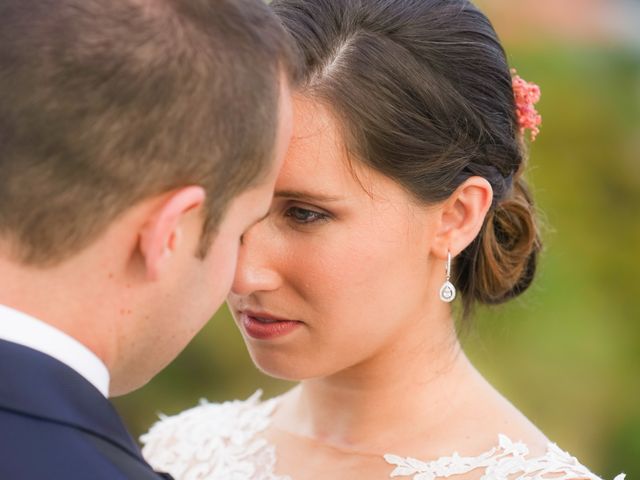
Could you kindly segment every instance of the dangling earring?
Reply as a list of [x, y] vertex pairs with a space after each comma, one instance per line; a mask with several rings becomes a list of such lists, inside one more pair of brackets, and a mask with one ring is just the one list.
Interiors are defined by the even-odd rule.
[[450, 303], [455, 299], [456, 295], [456, 290], [454, 286], [450, 281], [451, 269], [451, 254], [449, 250], [447, 253], [446, 276], [446, 281], [442, 286], [439, 293], [440, 298], [443, 302]]

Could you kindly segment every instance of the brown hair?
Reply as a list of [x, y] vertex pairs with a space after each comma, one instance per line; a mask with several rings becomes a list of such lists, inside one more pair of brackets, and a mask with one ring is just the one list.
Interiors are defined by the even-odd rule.
[[275, 0], [271, 5], [295, 41], [305, 66], [300, 91], [327, 104], [342, 123], [349, 153], [371, 167], [394, 179], [422, 203], [439, 202], [449, 197], [462, 182], [475, 174], [487, 178], [494, 190], [494, 202], [479, 235], [454, 261], [453, 279], [463, 298], [464, 317], [468, 316], [475, 302], [498, 304], [518, 295], [530, 285], [536, 268], [537, 255], [541, 247], [532, 199], [522, 175], [524, 160], [522, 139], [519, 135], [510, 72], [503, 49], [489, 20], [467, 0]]
[[261, 0], [6, 0], [0, 6], [0, 235], [14, 248], [19, 261], [42, 266], [58, 263], [94, 240], [120, 213], [140, 200], [192, 183], [206, 188], [205, 225], [199, 254], [203, 257], [231, 198], [262, 180], [274, 154], [281, 76], [293, 81], [295, 70], [288, 37], [276, 17]]

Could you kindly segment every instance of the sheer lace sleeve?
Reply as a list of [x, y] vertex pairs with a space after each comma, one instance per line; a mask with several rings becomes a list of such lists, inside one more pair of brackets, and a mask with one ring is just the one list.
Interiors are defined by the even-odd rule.
[[216, 404], [201, 401], [200, 405], [174, 416], [163, 416], [142, 438], [144, 456], [155, 469], [166, 471], [179, 480], [290, 480], [285, 477], [278, 477], [273, 474], [275, 463], [275, 449], [257, 435], [269, 426], [270, 416], [276, 405], [275, 399], [264, 402], [260, 401], [261, 392], [259, 391], [245, 401], [235, 401]]
[[[429, 462], [423, 462], [413, 458], [385, 455], [385, 461], [396, 466], [390, 477], [408, 477], [414, 480], [433, 480], [441, 478], [448, 478], [478, 470], [483, 474], [480, 478], [484, 480], [543, 480], [547, 479], [562, 480], [602, 480], [592, 473], [575, 458], [552, 443], [548, 445], [546, 454], [540, 457], [528, 458], [529, 450], [525, 444], [518, 442], [512, 442], [506, 435], [499, 435], [499, 446], [477, 457], [462, 457], [457, 454]], [[624, 480], [625, 474], [620, 474], [613, 480]]]
[[[163, 417], [142, 438], [144, 455], [154, 468], [170, 473], [178, 480], [292, 480], [288, 477], [274, 475], [276, 456], [275, 447], [267, 442], [261, 435], [269, 426], [272, 413], [277, 405], [277, 398], [261, 403], [259, 391], [247, 400], [213, 404], [204, 401], [198, 406], [174, 416]], [[548, 445], [546, 453], [538, 457], [532, 457], [527, 446], [520, 442], [514, 442], [504, 435], [499, 435], [497, 447], [476, 457], [464, 457], [457, 454], [431, 461], [423, 461], [413, 458], [394, 455], [385, 455], [384, 460], [396, 468], [379, 478], [401, 477], [413, 480], [435, 480], [477, 473], [479, 480], [601, 480], [575, 458], [552, 443]], [[626, 475], [620, 474], [613, 480], [624, 480]]]

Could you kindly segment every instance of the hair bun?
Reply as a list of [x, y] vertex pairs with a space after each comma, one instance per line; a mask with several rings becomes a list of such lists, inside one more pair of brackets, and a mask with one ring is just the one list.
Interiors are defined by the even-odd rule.
[[488, 215], [481, 240], [481, 246], [478, 266], [479, 282], [475, 297], [479, 302], [487, 304], [498, 304], [517, 296], [526, 290], [533, 280], [537, 265], [537, 258], [542, 246], [531, 194], [526, 183], [521, 177], [514, 184], [512, 195], [499, 202]]
[[526, 182], [520, 177], [514, 180], [512, 193], [499, 202], [487, 215], [481, 232], [471, 245], [460, 255], [456, 275], [459, 287], [463, 296], [465, 305], [469, 308], [474, 301], [484, 304], [493, 305], [502, 303], [521, 294], [531, 285], [536, 270], [538, 255], [542, 247], [533, 201]]

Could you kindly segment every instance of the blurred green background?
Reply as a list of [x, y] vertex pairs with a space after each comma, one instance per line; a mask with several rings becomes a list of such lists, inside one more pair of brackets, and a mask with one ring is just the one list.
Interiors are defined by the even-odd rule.
[[[607, 480], [624, 470], [630, 479], [640, 478], [640, 2], [636, 0], [548, 0], [528, 1], [486, 0], [477, 2], [489, 15], [503, 40], [512, 64], [525, 79], [539, 83], [543, 93], [539, 108], [543, 118], [542, 132], [532, 147], [528, 175], [547, 226], [544, 233], [546, 248], [535, 285], [520, 299], [507, 306], [478, 312], [473, 329], [464, 338], [465, 349], [482, 372], [551, 438]], [[284, 391], [290, 385], [264, 376], [254, 368], [226, 309], [222, 309], [170, 367], [139, 391], [115, 401], [136, 436], [147, 430], [160, 413], [172, 414], [196, 404], [201, 397], [216, 401], [247, 397], [261, 387], [268, 397]]]

